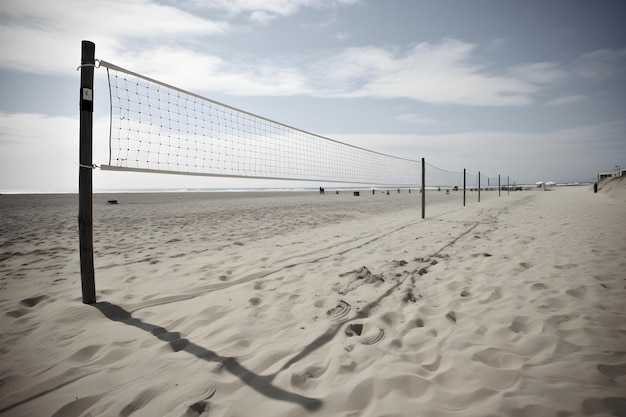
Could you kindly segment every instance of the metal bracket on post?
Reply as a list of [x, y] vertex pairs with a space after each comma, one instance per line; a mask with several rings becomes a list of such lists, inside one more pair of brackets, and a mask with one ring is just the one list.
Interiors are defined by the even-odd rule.
[[80, 132], [79, 155], [79, 212], [78, 216], [79, 230], [80, 260], [82, 300], [86, 304], [94, 304], [96, 300], [93, 245], [93, 183], [92, 179], [93, 173], [92, 151], [93, 129], [93, 90], [95, 59], [95, 44], [89, 41], [82, 41], [81, 65], [80, 96]]

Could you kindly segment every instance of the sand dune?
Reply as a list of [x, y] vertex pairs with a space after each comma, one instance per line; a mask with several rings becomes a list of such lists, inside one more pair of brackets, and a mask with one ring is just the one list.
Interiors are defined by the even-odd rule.
[[626, 175], [625, 177], [607, 178], [602, 180], [598, 182], [598, 190], [601, 194], [603, 193], [614, 199], [622, 201], [626, 201]]
[[75, 196], [1, 196], [0, 278], [1, 346], [0, 415], [7, 416], [405, 416], [626, 416], [626, 211], [626, 181], [602, 185], [596, 195], [590, 187], [560, 187], [550, 192], [484, 192], [479, 205], [473, 192], [463, 208], [459, 193], [428, 193], [427, 220], [420, 219], [418, 192], [353, 196], [349, 194], [118, 194], [119, 206], [106, 205], [107, 195], [94, 196], [97, 305], [81, 304]]

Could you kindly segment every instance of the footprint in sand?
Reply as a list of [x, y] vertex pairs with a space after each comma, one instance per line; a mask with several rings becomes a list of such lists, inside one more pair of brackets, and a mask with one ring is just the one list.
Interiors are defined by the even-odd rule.
[[6, 313], [7, 316], [14, 318], [18, 318], [28, 313], [28, 311], [24, 309], [19, 309], [17, 310], [13, 310]]
[[363, 328], [363, 324], [359, 323], [354, 323], [349, 325], [345, 332], [346, 336], [351, 337], [356, 335], [359, 336], [362, 334]]
[[383, 340], [385, 334], [384, 330], [376, 326], [368, 326], [365, 332], [364, 331], [365, 326], [361, 323], [352, 323], [347, 327], [344, 334], [348, 337], [362, 336], [360, 343], [364, 345], [373, 345]]
[[578, 267], [578, 264], [565, 264], [563, 265], [554, 265], [554, 268], [561, 270], [569, 270]]
[[519, 334], [540, 334], [544, 327], [543, 321], [539, 320], [533, 319], [527, 316], [516, 316], [513, 320], [509, 328], [512, 332]]
[[70, 402], [62, 407], [56, 412], [51, 417], [64, 417], [74, 415], [78, 416], [88, 409], [100, 399], [103, 395], [95, 395], [79, 398]]
[[[556, 314], [549, 317], [549, 318], [545, 320], [545, 323], [555, 328], [560, 328], [563, 323], [566, 323], [572, 320], [572, 317], [569, 315]], [[573, 316], [574, 318], [578, 316]]]
[[581, 286], [571, 289], [565, 291], [565, 293], [573, 297], [578, 298], [583, 298], [587, 290], [588, 289], [584, 286]]
[[383, 340], [383, 339], [385, 335], [384, 329], [376, 328], [371, 331], [368, 331], [364, 336], [361, 342], [363, 345], [373, 345], [378, 343]]
[[321, 298], [313, 302], [313, 305], [318, 308], [323, 308], [326, 304], [327, 299], [325, 298]]
[[350, 363], [349, 363], [345, 365], [341, 365], [338, 370], [338, 374], [340, 375], [345, 374], [353, 374], [358, 365], [358, 363], [354, 361], [351, 360]]
[[417, 299], [414, 294], [413, 295], [412, 289], [407, 289], [406, 293], [405, 294], [402, 299], [403, 302], [407, 303], [412, 302], [410, 303], [414, 303], [418, 300]]
[[482, 300], [480, 300], [480, 303], [484, 304], [493, 302], [499, 300], [503, 297], [502, 293], [502, 289], [499, 287], [495, 287], [492, 292], [486, 299]]
[[392, 377], [386, 381], [389, 387], [400, 394], [401, 397], [414, 399], [423, 396], [432, 389], [432, 383], [426, 379], [416, 375], [406, 374], [408, 375], [397, 375]]
[[346, 317], [350, 313], [351, 309], [351, 305], [344, 300], [340, 300], [337, 306], [327, 311], [327, 315], [329, 319], [337, 321], [342, 319]]
[[551, 297], [544, 300], [546, 301], [538, 307], [544, 309], [555, 309], [555, 310], [564, 308], [567, 304], [562, 300], [559, 298]]
[[213, 397], [217, 389], [213, 386], [206, 390], [204, 394], [202, 394], [202, 399], [189, 406], [187, 411], [184, 417], [195, 417], [201, 415], [206, 411], [210, 404], [207, 400]]
[[301, 389], [306, 388], [310, 385], [313, 379], [319, 379], [319, 377], [323, 375], [326, 369], [321, 367], [311, 366], [301, 373], [293, 374], [291, 378], [291, 384], [296, 387]]
[[453, 311], [451, 311], [447, 313], [445, 317], [452, 322], [455, 323], [457, 322], [457, 317], [455, 312]]
[[587, 411], [586, 415], [592, 415], [590, 414], [598, 415], [602, 412], [602, 415], [609, 415], [609, 410], [612, 416], [622, 417], [626, 416], [626, 397], [607, 397], [603, 398], [595, 397], [590, 398], [586, 398], [581, 404], [583, 409]]
[[93, 358], [96, 354], [96, 353], [100, 351], [102, 347], [101, 345], [89, 345], [79, 350], [70, 356], [68, 360], [76, 362], [84, 363]]
[[495, 348], [487, 348], [476, 353], [471, 357], [474, 360], [496, 369], [509, 369], [516, 370], [521, 368], [525, 360], [523, 357], [511, 354]]
[[400, 320], [398, 313], [394, 312], [388, 312], [383, 314], [380, 318], [382, 322], [389, 326], [393, 326], [396, 322]]
[[422, 364], [423, 368], [430, 372], [435, 372], [439, 369], [441, 362], [442, 357], [438, 354], [436, 358], [432, 363], [428, 364]]
[[602, 364], [598, 364], [597, 367], [598, 371], [607, 376], [611, 378], [619, 377], [626, 375], [626, 364], [612, 365]]
[[148, 389], [143, 391], [138, 395], [127, 405], [122, 409], [119, 415], [121, 417], [127, 417], [142, 408], [159, 395], [158, 391], [152, 389]]
[[31, 298], [24, 299], [19, 303], [20, 305], [31, 308], [35, 306], [40, 303], [48, 297], [44, 295], [40, 295], [42, 296], [29, 297]]

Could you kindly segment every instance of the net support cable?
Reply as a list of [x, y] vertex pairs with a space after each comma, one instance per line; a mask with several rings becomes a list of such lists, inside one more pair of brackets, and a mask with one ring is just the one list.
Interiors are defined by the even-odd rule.
[[182, 175], [314, 181], [382, 185], [410, 186], [418, 184], [421, 166], [420, 161], [388, 155], [347, 144], [293, 127], [198, 95], [133, 72], [100, 59], [99, 66], [107, 68], [110, 96], [110, 117], [109, 162], [99, 167], [104, 170], [118, 170]]

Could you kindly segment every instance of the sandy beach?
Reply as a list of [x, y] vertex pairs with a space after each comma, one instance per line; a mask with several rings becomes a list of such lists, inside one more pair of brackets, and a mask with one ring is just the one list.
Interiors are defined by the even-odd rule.
[[626, 178], [601, 183], [597, 195], [590, 186], [556, 187], [553, 191], [483, 192], [479, 204], [474, 191], [463, 208], [461, 192], [428, 192], [427, 218], [422, 221], [418, 193], [325, 193], [187, 193], [94, 195], [94, 242], [98, 304], [92, 306], [81, 304], [76, 195], [0, 195], [0, 416], [347, 416], [531, 416], [626, 416]]

